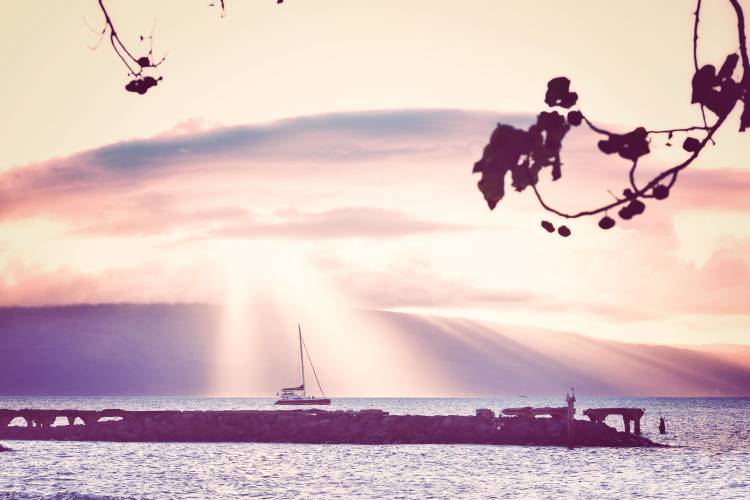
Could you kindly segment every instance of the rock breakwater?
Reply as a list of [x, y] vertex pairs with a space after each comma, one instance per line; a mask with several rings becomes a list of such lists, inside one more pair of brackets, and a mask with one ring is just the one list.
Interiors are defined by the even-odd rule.
[[[566, 422], [560, 418], [543, 418], [519, 416], [497, 416], [490, 410], [478, 410], [475, 416], [451, 415], [428, 416], [418, 415], [392, 415], [380, 410], [330, 411], [314, 410], [171, 411], [0, 410], [0, 440], [66, 440], [132, 442], [259, 442], [337, 444], [470, 444], [566, 446]], [[618, 431], [602, 422], [574, 420], [574, 446], [631, 447], [662, 446], [642, 436]]]

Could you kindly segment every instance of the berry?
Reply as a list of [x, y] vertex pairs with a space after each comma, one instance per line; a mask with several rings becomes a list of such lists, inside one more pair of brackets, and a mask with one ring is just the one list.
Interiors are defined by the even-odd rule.
[[615, 220], [611, 218], [608, 216], [604, 216], [599, 222], [598, 224], [600, 228], [606, 230], [610, 229], [615, 226]]
[[608, 154], [612, 154], [618, 150], [618, 146], [611, 140], [602, 140], [598, 142], [598, 147], [603, 153]]
[[670, 192], [668, 187], [663, 185], [658, 185], [653, 188], [653, 197], [658, 200], [663, 200], [667, 198], [669, 196]]
[[641, 201], [637, 199], [634, 199], [629, 203], [630, 209], [633, 215], [638, 215], [642, 214], [645, 210], [645, 204], [641, 202]]
[[625, 220], [627, 220], [631, 219], [634, 215], [630, 209], [629, 205], [621, 208], [618, 212], [619, 217]]
[[683, 143], [683, 149], [689, 152], [693, 152], [697, 151], [700, 147], [700, 142], [696, 139], [692, 137], [687, 137]]
[[583, 119], [583, 114], [579, 111], [570, 111], [567, 116], [567, 119], [568, 123], [572, 126], [577, 126], [581, 124]]
[[551, 222], [545, 220], [541, 222], [541, 226], [548, 232], [551, 233], [555, 231], [555, 227], [554, 226]]

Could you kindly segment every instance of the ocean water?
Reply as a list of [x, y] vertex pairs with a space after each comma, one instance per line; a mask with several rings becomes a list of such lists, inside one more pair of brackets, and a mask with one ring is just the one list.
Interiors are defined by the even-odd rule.
[[[616, 406], [642, 407], [647, 411], [642, 423], [643, 435], [674, 447], [662, 449], [620, 449], [455, 445], [314, 445], [241, 443], [119, 443], [4, 441], [13, 451], [0, 454], [0, 498], [154, 498], [378, 498], [410, 499], [503, 498], [727, 498], [750, 499], [750, 398], [578, 398], [578, 414], [587, 407]], [[245, 409], [273, 408], [270, 398], [48, 398], [0, 397], [0, 408]], [[404, 398], [336, 398], [330, 409], [380, 408], [395, 414], [473, 414], [476, 407], [498, 409], [510, 406], [563, 406], [562, 398], [426, 399]], [[657, 428], [660, 413], [667, 419], [667, 435], [659, 436]], [[607, 423], [622, 430], [622, 421], [612, 417]]]

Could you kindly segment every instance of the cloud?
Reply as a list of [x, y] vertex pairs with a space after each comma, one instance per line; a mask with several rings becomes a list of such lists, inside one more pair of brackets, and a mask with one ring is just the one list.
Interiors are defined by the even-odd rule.
[[452, 231], [469, 229], [471, 227], [416, 220], [398, 211], [371, 207], [342, 207], [322, 212], [305, 212], [297, 210], [289, 210], [278, 214], [274, 222], [262, 222], [248, 216], [247, 220], [221, 226], [210, 232], [210, 236], [222, 238], [302, 238], [319, 239], [360, 237], [369, 238], [398, 237], [412, 234], [442, 231]]
[[372, 207], [342, 207], [320, 212], [306, 212], [294, 209], [283, 210], [270, 214], [254, 214], [239, 208], [227, 207], [215, 209], [183, 212], [154, 207], [147, 211], [134, 211], [135, 216], [112, 219], [103, 219], [77, 227], [73, 232], [84, 235], [143, 236], [164, 234], [172, 228], [179, 227], [189, 234], [191, 239], [219, 238], [224, 239], [311, 239], [356, 238], [391, 238], [423, 233], [469, 230], [474, 226], [434, 222], [415, 219], [399, 211]]
[[[225, 191], [228, 185], [243, 183], [251, 190], [266, 182], [300, 183], [300, 175], [305, 177], [305, 183], [325, 183], [340, 189], [357, 190], [367, 186], [351, 184], [372, 181], [379, 173], [382, 183], [426, 183], [445, 177], [447, 166], [461, 174], [466, 186], [473, 186], [478, 178], [468, 173], [497, 123], [502, 122], [524, 127], [532, 121], [532, 115], [453, 110], [394, 110], [341, 113], [302, 117], [258, 125], [204, 128], [191, 122], [170, 133], [112, 144], [64, 158], [58, 158], [0, 174], [0, 219], [51, 213], [63, 216], [83, 205], [107, 203], [107, 199], [139, 196], [141, 191], [164, 195], [184, 184], [197, 182]], [[609, 202], [608, 190], [626, 183], [627, 165], [616, 159], [598, 154], [595, 138], [590, 132], [576, 130], [570, 136], [564, 150], [563, 181], [552, 183], [544, 176], [542, 190], [553, 200], [576, 208], [583, 200]], [[661, 205], [673, 210], [693, 206], [745, 209], [750, 202], [745, 194], [750, 186], [750, 171], [733, 169], [700, 170], [696, 167], [684, 173], [669, 200]]]
[[745, 210], [750, 208], [750, 171], [744, 170], [724, 168], [716, 168], [712, 169], [695, 169], [685, 173], [675, 188], [673, 199], [678, 208], [685, 209], [706, 208], [732, 210]]
[[[483, 309], [513, 311], [525, 310], [544, 314], [551, 313], [576, 312], [595, 315], [613, 321], [627, 322], [651, 319], [655, 316], [630, 304], [623, 306], [593, 299], [588, 301], [568, 299], [549, 290], [538, 292], [525, 288], [500, 283], [491, 288], [440, 277], [439, 270], [431, 268], [425, 261], [413, 261], [397, 263], [388, 268], [373, 272], [366, 269], [352, 269], [346, 262], [325, 258], [317, 262], [329, 275], [337, 279], [339, 288], [345, 290], [358, 307], [383, 310], [416, 308], [433, 310], [468, 309]], [[350, 278], [356, 274], [356, 281]]]
[[264, 125], [227, 127], [172, 137], [137, 140], [103, 147], [91, 152], [93, 162], [112, 169], [125, 168], [129, 169], [152, 168], [182, 162], [187, 159], [213, 159], [226, 155], [239, 155], [249, 158], [277, 161], [303, 160], [308, 161], [357, 161], [435, 151], [451, 145], [428, 139], [456, 137], [460, 141], [465, 141], [467, 131], [476, 131], [479, 138], [487, 135], [496, 121], [500, 119], [520, 124], [531, 121], [528, 115], [500, 115], [491, 113], [454, 110], [397, 110], [393, 111], [374, 111], [317, 115], [284, 120]]
[[[404, 110], [343, 113], [298, 118], [261, 125], [225, 127], [189, 122], [159, 136], [115, 144], [0, 174], [0, 232], [0, 250], [6, 263], [1, 271], [14, 279], [1, 289], [3, 303], [52, 303], [59, 300], [184, 300], [174, 283], [185, 283], [175, 276], [195, 274], [197, 259], [205, 259], [202, 277], [215, 275], [223, 250], [244, 240], [273, 240], [274, 248], [286, 245], [320, 267], [340, 289], [366, 307], [502, 310], [599, 318], [603, 323], [661, 320], [674, 315], [746, 315], [750, 265], [742, 238], [724, 241], [722, 232], [704, 238], [713, 216], [732, 211], [741, 220], [750, 204], [750, 169], [692, 167], [683, 173], [668, 200], [648, 202], [645, 215], [604, 233], [590, 220], [570, 221], [575, 237], [564, 240], [540, 232], [539, 219], [546, 216], [529, 193], [509, 193], [496, 212], [488, 212], [470, 170], [498, 121], [527, 126], [532, 116], [449, 110]], [[606, 190], [626, 187], [627, 163], [598, 153], [594, 136], [579, 128], [572, 132], [563, 152], [563, 179], [554, 183], [544, 174], [540, 188], [547, 198], [572, 208], [612, 199]], [[679, 255], [685, 239], [698, 242], [706, 260], [700, 267]], [[187, 296], [191, 300], [210, 300], [217, 284]], [[687, 219], [687, 211], [705, 211], [705, 219]], [[330, 267], [315, 257], [330, 257]], [[127, 264], [119, 260], [133, 252]]]
[[[524, 123], [529, 117], [453, 110], [415, 110], [411, 111], [380, 111], [322, 115], [291, 119], [262, 125], [225, 127], [205, 130], [191, 126], [177, 133], [123, 142], [17, 169], [0, 174], [0, 221], [8, 218], [52, 214], [60, 219], [66, 216], [79, 220], [82, 211], [93, 211], [106, 217], [118, 208], [112, 199], [139, 202], [144, 196], [186, 200], [184, 188], [193, 190], [197, 183], [203, 186], [203, 193], [193, 193], [192, 201], [211, 190], [210, 196], [224, 196], [233, 188], [243, 187], [250, 196], [259, 189], [261, 196], [269, 181], [292, 188], [302, 181], [328, 185], [338, 189], [356, 190], [378, 174], [373, 168], [363, 173], [359, 166], [377, 164], [391, 174], [383, 178], [393, 180], [396, 173], [406, 182], [418, 175], [406, 170], [395, 171], [396, 163], [401, 168], [407, 161], [422, 172], [430, 166], [458, 156], [471, 157], [498, 120]], [[463, 170], [470, 168], [457, 162], [456, 167]], [[467, 184], [472, 185], [471, 177], [467, 176]]]

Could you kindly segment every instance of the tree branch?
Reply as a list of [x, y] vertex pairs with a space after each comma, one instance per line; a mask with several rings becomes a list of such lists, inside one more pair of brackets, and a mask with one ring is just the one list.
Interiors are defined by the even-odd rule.
[[[696, 11], [695, 9], [694, 16], [695, 18], [693, 36], [693, 53], [694, 69], [696, 73], [699, 69], [698, 56], [698, 32], [700, 17], [700, 12], [702, 0], [697, 0]], [[704, 124], [704, 128], [708, 127], [705, 113], [705, 109], [702, 103], [700, 106], [702, 118]]]
[[[538, 185], [538, 168], [531, 176], [523, 170], [528, 168], [528, 158], [559, 156], [561, 142], [552, 150], [539, 149], [539, 131], [534, 129], [545, 115], [561, 116], [557, 112], [541, 113], [537, 119], [537, 125], [524, 132], [500, 123], [493, 134], [481, 160], [475, 164], [474, 171], [483, 173], [479, 186], [491, 208], [504, 196], [504, 175], [510, 170], [514, 186], [519, 192], [528, 186], [516, 180], [530, 177], [534, 182], [528, 182], [543, 209], [561, 218], [572, 219], [601, 214], [620, 206], [619, 216], [627, 220], [644, 212], [645, 204], [639, 200], [648, 198], [662, 200], [668, 197], [681, 172], [695, 161], [739, 103], [745, 103], [740, 129], [750, 128], [750, 58], [748, 57], [744, 14], [739, 0], [729, 0], [737, 16], [738, 43], [742, 66], [742, 74], [739, 83], [732, 77], [738, 59], [736, 54], [729, 54], [718, 72], [713, 65], [698, 66], [698, 31], [702, 1], [697, 0], [693, 33], [693, 61], [695, 72], [692, 82], [692, 101], [700, 105], [704, 126], [690, 126], [659, 130], [647, 130], [641, 126], [625, 134], [616, 133], [596, 125], [578, 110], [568, 111], [567, 125], [562, 128], [561, 140], [567, 127], [584, 124], [595, 133], [605, 136], [597, 145], [604, 154], [616, 154], [632, 162], [628, 172], [629, 188], [624, 190], [622, 196], [612, 195], [615, 200], [597, 207], [576, 212], [568, 212], [555, 208], [546, 202]], [[640, 157], [650, 153], [649, 138], [656, 134], [668, 134], [670, 140], [675, 133], [695, 132], [705, 133], [702, 139], [688, 136], [681, 147], [690, 155], [679, 163], [653, 176], [646, 184], [639, 188], [635, 181]], [[549, 81], [545, 101], [549, 106], [568, 108], [576, 104], [579, 96], [569, 90], [570, 81], [563, 76]], [[613, 218], [605, 217], [598, 224], [603, 230], [615, 226]], [[718, 117], [710, 127], [705, 113], [706, 107]], [[551, 233], [555, 226], [544, 220], [543, 227]], [[553, 172], [553, 180], [557, 180], [561, 174]]]

